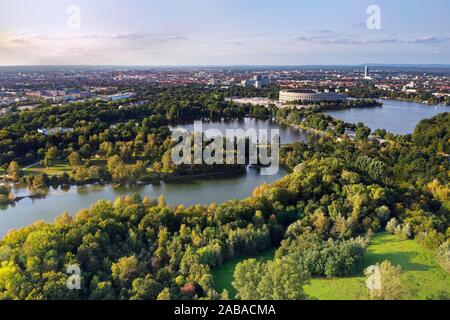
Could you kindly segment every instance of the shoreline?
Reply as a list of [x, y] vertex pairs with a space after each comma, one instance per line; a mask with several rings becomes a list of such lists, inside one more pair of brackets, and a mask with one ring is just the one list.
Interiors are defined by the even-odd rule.
[[378, 98], [375, 99], [385, 100], [388, 100], [404, 102], [416, 103], [419, 104], [432, 107], [435, 106], [437, 106], [450, 107], [450, 105], [447, 105], [443, 103], [437, 104], [429, 104], [428, 102], [424, 101], [421, 102], [409, 99], [401, 98], [382, 97]]
[[[68, 187], [68, 191], [69, 190], [74, 187], [93, 186], [111, 186], [112, 188], [127, 187], [135, 187], [151, 185], [155, 185], [163, 183], [169, 183], [167, 184], [206, 178], [211, 178], [219, 176], [227, 177], [242, 176], [246, 175], [246, 168], [244, 169], [223, 171], [224, 172], [214, 172], [197, 174], [191, 175], [187, 175], [168, 177], [161, 177], [158, 179], [154, 179], [150, 181], [139, 181], [134, 183], [128, 184], [115, 184], [112, 182], [108, 182], [102, 183], [102, 181], [93, 182], [91, 183], [66, 185], [50, 186], [46, 187], [49, 189], [53, 187], [56, 188]], [[16, 197], [8, 203], [0, 205], [0, 207], [6, 208], [19, 202], [26, 199], [44, 199], [49, 196], [54, 196], [50, 191], [46, 194], [34, 194], [20, 196]]]

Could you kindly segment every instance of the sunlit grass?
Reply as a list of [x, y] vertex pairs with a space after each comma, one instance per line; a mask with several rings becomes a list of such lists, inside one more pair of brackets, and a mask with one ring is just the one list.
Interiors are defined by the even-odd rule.
[[33, 175], [45, 173], [50, 176], [57, 175], [61, 174], [65, 172], [69, 174], [70, 175], [72, 171], [72, 168], [69, 163], [65, 161], [57, 160], [51, 166], [47, 167], [42, 166], [41, 164], [37, 164], [29, 168], [23, 170], [25, 175], [28, 175], [33, 174]]
[[[436, 262], [433, 252], [424, 248], [416, 240], [401, 240], [395, 236], [383, 233], [374, 236], [364, 259], [364, 268], [388, 260], [394, 264], [402, 266], [404, 282], [409, 290], [408, 299], [429, 299], [442, 294], [450, 296], [450, 275], [443, 270]], [[359, 300], [368, 298], [367, 290], [365, 284], [365, 278], [361, 272], [358, 276], [348, 278], [312, 279], [304, 289], [309, 298], [323, 300]], [[227, 289], [231, 298], [235, 297], [236, 291], [231, 285], [235, 266], [246, 258], [231, 260], [213, 271], [217, 291], [221, 293], [223, 289]], [[265, 261], [272, 259], [274, 254], [274, 249], [263, 254], [259, 258]]]
[[[445, 293], [450, 296], [450, 275], [445, 272], [436, 262], [433, 252], [424, 248], [414, 240], [401, 240], [394, 236], [383, 233], [379, 234], [374, 237], [365, 257], [364, 262], [364, 268], [386, 260], [390, 260], [393, 264], [402, 266], [403, 273], [403, 280], [409, 290], [409, 294], [408, 299], [429, 299], [436, 296], [441, 293]], [[327, 300], [342, 300], [367, 299], [367, 291], [365, 285], [365, 277], [361, 274], [360, 276], [348, 278], [318, 279], [312, 279], [310, 285], [306, 286], [305, 290], [308, 295], [313, 298]]]

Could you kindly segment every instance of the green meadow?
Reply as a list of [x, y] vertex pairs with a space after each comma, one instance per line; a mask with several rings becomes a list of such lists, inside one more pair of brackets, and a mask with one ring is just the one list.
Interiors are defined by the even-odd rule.
[[[433, 251], [423, 248], [416, 240], [401, 240], [393, 235], [382, 233], [374, 236], [368, 249], [364, 261], [364, 268], [386, 260], [402, 267], [403, 273], [403, 280], [409, 290], [408, 299], [430, 299], [446, 297], [450, 297], [450, 275], [443, 270], [436, 262]], [[311, 299], [328, 300], [359, 300], [368, 298], [365, 282], [365, 278], [362, 273], [357, 276], [348, 278], [313, 278], [304, 289]], [[229, 262], [213, 271], [217, 289], [220, 293], [224, 289], [228, 290], [232, 299], [236, 292], [231, 284], [235, 265], [245, 259], [237, 259]], [[274, 250], [265, 253], [260, 258], [266, 261], [273, 257]]]
[[[220, 267], [216, 268], [213, 272], [213, 274], [216, 286], [216, 289], [220, 294], [225, 288], [229, 293], [230, 298], [234, 298], [236, 294], [236, 291], [232, 285], [233, 278], [233, 274], [235, 269], [235, 266], [239, 263], [249, 258], [240, 258], [229, 261], [225, 263]], [[272, 249], [265, 252], [257, 258], [265, 262], [273, 259], [276, 250]]]

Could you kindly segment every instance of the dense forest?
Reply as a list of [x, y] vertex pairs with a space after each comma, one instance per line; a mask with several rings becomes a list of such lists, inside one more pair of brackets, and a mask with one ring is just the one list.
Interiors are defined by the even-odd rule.
[[[325, 134], [311, 138], [309, 142], [283, 146], [280, 160], [290, 174], [272, 185], [260, 185], [248, 199], [230, 201], [222, 205], [168, 206], [163, 198], [151, 199], [135, 195], [119, 198], [115, 202], [101, 201], [71, 217], [64, 213], [51, 224], [39, 222], [20, 230], [10, 232], [0, 243], [0, 299], [228, 299], [228, 292], [216, 292], [212, 269], [236, 257], [254, 257], [270, 248], [277, 248], [275, 259], [266, 264], [251, 259], [240, 265], [236, 272], [239, 299], [308, 299], [301, 287], [312, 276], [348, 276], [360, 271], [362, 258], [371, 234], [393, 227], [402, 237], [418, 239], [425, 247], [441, 250], [441, 264], [448, 267], [448, 242], [450, 238], [449, 138], [450, 130], [450, 114], [446, 113], [420, 123], [412, 135], [398, 136], [387, 134], [383, 143], [369, 138], [370, 130], [362, 124], [346, 124], [318, 112], [244, 106], [240, 107], [224, 102], [224, 96], [237, 94], [190, 87], [147, 93], [148, 104], [143, 107], [123, 107], [99, 104], [64, 107], [42, 107], [31, 113], [23, 113], [1, 120], [1, 163], [6, 166], [12, 162], [24, 163], [48, 156], [48, 151], [55, 147], [60, 156], [72, 157], [72, 162], [86, 162], [93, 156], [105, 151], [111, 172], [122, 162], [129, 165], [135, 161], [160, 162], [170, 148], [167, 124], [203, 117], [242, 117], [246, 115], [274, 118], [289, 124], [312, 128]], [[80, 290], [67, 290], [67, 265], [80, 266], [82, 283]], [[75, 131], [55, 136], [38, 135], [35, 130], [44, 127], [72, 127]], [[271, 89], [261, 92], [249, 90], [240, 95], [271, 95]], [[349, 127], [357, 132], [354, 141], [344, 134]], [[250, 274], [255, 275], [254, 279], [245, 278]]]
[[[191, 86], [166, 89], [154, 89], [141, 94], [144, 104], [131, 101], [124, 103], [89, 102], [58, 106], [50, 106], [45, 103], [31, 111], [17, 113], [0, 118], [0, 164], [6, 171], [6, 178], [12, 182], [20, 182], [34, 189], [41, 187], [109, 181], [117, 183], [134, 183], [139, 180], [144, 181], [154, 181], [165, 177], [169, 172], [180, 175], [209, 172], [211, 168], [198, 166], [189, 168], [183, 167], [175, 167], [170, 163], [171, 133], [169, 126], [200, 118], [242, 118], [246, 116], [269, 117], [270, 113], [265, 107], [238, 106], [224, 100], [225, 95], [273, 95], [272, 89], [257, 90], [245, 89], [233, 89], [237, 92], [224, 92], [216, 88], [205, 88], [201, 86]], [[49, 177], [45, 174], [33, 175], [25, 175], [19, 168], [39, 162], [43, 167], [50, 167], [59, 160], [68, 163], [72, 169], [72, 174], [63, 173]], [[231, 169], [238, 172], [243, 170], [238, 167]], [[2, 194], [9, 195], [5, 189]]]

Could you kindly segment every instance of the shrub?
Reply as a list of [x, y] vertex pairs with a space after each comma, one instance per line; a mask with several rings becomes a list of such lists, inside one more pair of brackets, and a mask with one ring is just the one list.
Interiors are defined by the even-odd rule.
[[422, 232], [418, 234], [416, 239], [417, 239], [420, 244], [430, 249], [435, 249], [439, 247], [444, 241], [445, 243], [445, 235], [436, 231], [437, 230], [433, 230], [429, 232]]
[[387, 223], [386, 227], [386, 231], [390, 234], [395, 234], [398, 223], [396, 219], [394, 218], [393, 218]]
[[385, 261], [380, 264], [367, 268], [364, 273], [367, 277], [366, 285], [369, 291], [370, 299], [373, 300], [399, 300], [404, 299], [408, 292], [401, 278], [402, 270], [400, 266], [395, 266], [389, 261]]
[[395, 235], [397, 235], [400, 239], [405, 240], [407, 240], [411, 238], [411, 229], [410, 224], [405, 224], [404, 226], [400, 225], [397, 226], [395, 230]]
[[436, 256], [438, 261], [441, 266], [446, 272], [450, 273], [450, 240], [441, 245], [437, 251]]
[[347, 240], [335, 241], [331, 240], [325, 241], [316, 235], [312, 234], [306, 234], [294, 239], [290, 239], [283, 241], [281, 246], [276, 254], [277, 259], [286, 256], [292, 256], [301, 268], [314, 276], [325, 276], [329, 277], [340, 276], [349, 276], [357, 273], [360, 269], [367, 243], [363, 238]]

